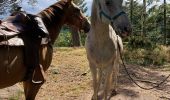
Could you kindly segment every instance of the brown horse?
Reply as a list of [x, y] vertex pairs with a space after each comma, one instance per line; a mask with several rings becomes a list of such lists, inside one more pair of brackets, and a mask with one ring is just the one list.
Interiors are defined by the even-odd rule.
[[[54, 4], [37, 14], [39, 16], [40, 16], [45, 24], [46, 27], [49, 32], [49, 35], [51, 39], [51, 41], [49, 44], [43, 45], [40, 48], [40, 65], [41, 63], [45, 72], [49, 67], [51, 63], [52, 59], [52, 57], [53, 49], [51, 44], [55, 44], [54, 43], [58, 36], [61, 29], [64, 24], [73, 25], [85, 31], [85, 32], [89, 31], [90, 27], [90, 25], [88, 21], [84, 16], [81, 11], [72, 1], [73, 0], [62, 0]], [[30, 81], [23, 81], [26, 71], [26, 66], [24, 66], [24, 63], [23, 58], [24, 60], [23, 53], [23, 47], [18, 46], [8, 46], [8, 50], [5, 46], [1, 46], [0, 49], [0, 55], [1, 53], [0, 60], [1, 64], [0, 69], [0, 89], [11, 86], [19, 82], [23, 82], [25, 95], [26, 100], [34, 100], [37, 93], [42, 85], [43, 84], [34, 84]]]

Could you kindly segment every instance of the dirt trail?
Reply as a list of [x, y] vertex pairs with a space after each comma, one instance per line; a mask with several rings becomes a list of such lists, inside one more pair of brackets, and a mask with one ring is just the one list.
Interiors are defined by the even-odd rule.
[[[47, 82], [43, 85], [38, 94], [36, 98], [36, 100], [91, 100], [92, 92], [93, 94], [92, 87], [92, 82], [91, 75], [89, 72], [86, 76], [82, 76], [81, 74], [88, 70], [88, 63], [86, 57], [86, 53], [84, 49], [85, 48], [59, 48], [54, 50], [54, 55], [52, 64], [50, 68], [47, 72], [48, 76]], [[152, 90], [143, 90], [136, 86], [130, 81], [129, 80], [123, 68], [121, 68], [119, 78], [119, 82], [118, 93], [117, 95], [112, 97], [111, 100], [170, 100], [170, 78], [166, 83], [168, 84], [164, 84], [160, 87]], [[131, 75], [136, 76], [133, 78], [139, 79], [139, 77], [144, 79], [147, 80], [152, 80], [155, 82], [162, 80], [164, 77], [170, 73], [170, 71], [166, 71], [162, 69], [148, 69], [141, 67], [133, 65], [128, 65], [128, 69]], [[24, 100], [24, 94], [22, 88], [21, 90], [21, 85], [14, 85], [16, 86], [0, 90], [0, 100]], [[141, 85], [145, 87], [149, 87], [151, 85], [149, 84], [145, 84], [140, 82]]]
[[4, 89], [0, 89], [0, 100], [19, 100], [23, 98], [23, 90], [19, 84], [17, 84], [15, 85]]

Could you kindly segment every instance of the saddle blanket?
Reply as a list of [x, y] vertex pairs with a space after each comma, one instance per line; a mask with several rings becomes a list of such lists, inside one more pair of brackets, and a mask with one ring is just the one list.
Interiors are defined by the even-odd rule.
[[[10, 40], [0, 42], [0, 46], [4, 45], [11, 46], [24, 46], [24, 43], [22, 39], [18, 37], [16, 37], [9, 39]], [[41, 45], [43, 45], [48, 44], [49, 40], [48, 38], [42, 38]]]

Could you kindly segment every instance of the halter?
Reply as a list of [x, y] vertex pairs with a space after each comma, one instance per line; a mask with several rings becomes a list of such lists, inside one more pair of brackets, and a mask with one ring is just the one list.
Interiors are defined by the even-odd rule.
[[125, 14], [127, 14], [123, 11], [119, 12], [119, 13], [112, 17], [113, 16], [110, 16], [101, 9], [101, 5], [99, 1], [97, 0], [99, 7], [100, 12], [99, 13], [101, 19], [102, 17], [102, 15], [106, 18], [110, 20], [112, 22], [122, 15]]

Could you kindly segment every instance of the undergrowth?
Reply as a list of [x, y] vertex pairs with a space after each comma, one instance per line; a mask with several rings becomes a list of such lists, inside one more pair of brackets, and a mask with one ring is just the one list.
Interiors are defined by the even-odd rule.
[[145, 66], [153, 65], [156, 66], [161, 66], [165, 64], [170, 64], [170, 47], [165, 46], [161, 45], [157, 45], [151, 48], [129, 48], [129, 47], [127, 44], [124, 49], [124, 58], [127, 63], [136, 64], [142, 65]]

